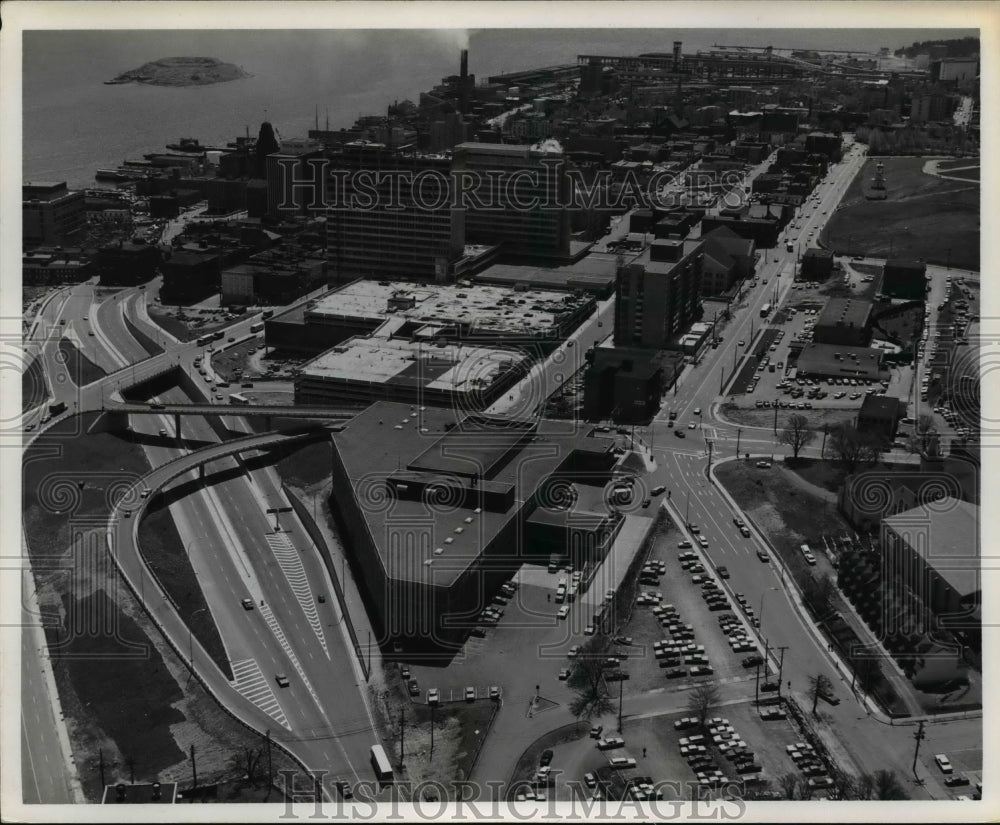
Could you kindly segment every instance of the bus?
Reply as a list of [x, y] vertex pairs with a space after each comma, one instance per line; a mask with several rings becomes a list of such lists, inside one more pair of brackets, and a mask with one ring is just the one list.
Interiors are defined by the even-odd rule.
[[771, 303], [765, 303], [762, 307], [760, 311], [760, 317], [765, 318], [769, 316], [771, 311]]
[[377, 778], [381, 782], [393, 782], [393, 770], [383, 747], [380, 743], [371, 747], [371, 763]]
[[199, 337], [196, 342], [198, 346], [204, 346], [212, 342], [214, 339], [213, 335], [210, 334]]
[[264, 322], [255, 322], [250, 327], [250, 333], [257, 333], [263, 331], [264, 327]]

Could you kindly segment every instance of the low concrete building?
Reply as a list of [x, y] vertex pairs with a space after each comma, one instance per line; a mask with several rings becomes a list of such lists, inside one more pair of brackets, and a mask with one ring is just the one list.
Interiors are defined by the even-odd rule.
[[882, 380], [889, 376], [883, 365], [883, 351], [873, 348], [814, 343], [808, 343], [802, 350], [796, 363], [799, 376], [807, 376], [872, 380]]
[[919, 261], [915, 261], [900, 259], [888, 259], [883, 268], [882, 293], [894, 298], [910, 300], [925, 300], [927, 286], [926, 275], [926, 263]]
[[822, 310], [814, 327], [813, 341], [822, 344], [831, 344], [855, 347], [865, 347], [871, 342], [871, 319], [873, 304], [867, 301], [841, 298], [830, 298]]
[[800, 280], [809, 281], [824, 281], [832, 275], [834, 266], [834, 255], [832, 250], [816, 248], [809, 248], [803, 254], [800, 269]]
[[905, 414], [905, 405], [899, 399], [892, 397], [872, 394], [866, 396], [859, 410], [856, 422], [856, 427], [859, 432], [871, 433], [877, 436], [885, 443], [891, 443], [896, 437], [899, 422]]

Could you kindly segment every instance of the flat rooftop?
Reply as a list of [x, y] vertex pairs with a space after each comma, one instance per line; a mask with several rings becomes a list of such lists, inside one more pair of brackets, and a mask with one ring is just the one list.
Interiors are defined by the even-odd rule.
[[[338, 491], [339, 495], [365, 496], [359, 506], [388, 578], [448, 587], [472, 565], [542, 483], [576, 451], [610, 455], [612, 441], [589, 437], [585, 430], [559, 422], [522, 422], [478, 416], [463, 417], [460, 410], [438, 407], [423, 407], [393, 402], [375, 402], [331, 437], [349, 480], [351, 489]], [[493, 489], [513, 486], [513, 504], [505, 511], [454, 504], [432, 506], [423, 500], [395, 498], [391, 507], [373, 506], [375, 484], [401, 472], [471, 486], [475, 480], [463, 476], [479, 465], [490, 474], [478, 487]], [[427, 540], [413, 540], [414, 524], [426, 530]], [[513, 545], [509, 551], [513, 556], [519, 549]]]
[[440, 346], [427, 342], [369, 336], [351, 338], [320, 355], [305, 365], [302, 372], [304, 376], [321, 379], [363, 382], [369, 384], [403, 385], [440, 391], [471, 392], [489, 387], [505, 372], [527, 360], [527, 355], [513, 350], [456, 344]]
[[569, 290], [580, 289], [598, 292], [609, 289], [614, 285], [616, 278], [615, 273], [616, 263], [615, 256], [607, 253], [592, 253], [572, 265], [557, 267], [503, 264], [493, 264], [479, 273], [473, 278], [480, 284], [490, 283], [533, 287], [550, 290]]
[[873, 306], [872, 302], [853, 299], [841, 298], [831, 298], [826, 303], [817, 320], [816, 327], [838, 327], [863, 328], [868, 324]]
[[885, 519], [883, 523], [904, 540], [960, 595], [969, 595], [981, 589], [980, 558], [979, 506], [953, 497], [945, 497], [932, 503], [918, 506]]
[[[534, 289], [518, 292], [506, 287], [486, 285], [418, 285], [409, 282], [358, 280], [319, 298], [305, 314], [306, 321], [366, 320], [378, 321], [391, 315], [426, 324], [458, 325], [473, 331], [490, 331], [534, 335], [538, 333], [555, 333], [566, 315], [592, 299], [550, 290]], [[403, 298], [412, 298], [412, 306], [403, 306]], [[390, 299], [400, 305], [398, 309], [390, 309]]]

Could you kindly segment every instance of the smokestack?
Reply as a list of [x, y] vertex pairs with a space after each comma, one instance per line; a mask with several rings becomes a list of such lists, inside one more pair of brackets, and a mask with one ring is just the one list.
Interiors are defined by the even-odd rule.
[[460, 59], [460, 77], [459, 100], [459, 113], [466, 114], [468, 107], [468, 49], [462, 49]]
[[673, 41], [673, 70], [679, 70], [681, 63], [681, 57], [682, 41]]

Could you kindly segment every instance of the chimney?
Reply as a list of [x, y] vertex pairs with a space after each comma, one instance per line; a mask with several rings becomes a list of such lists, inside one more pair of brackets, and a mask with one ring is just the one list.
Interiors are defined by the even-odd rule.
[[673, 68], [675, 71], [680, 69], [681, 63], [681, 57], [682, 41], [673, 41]]

